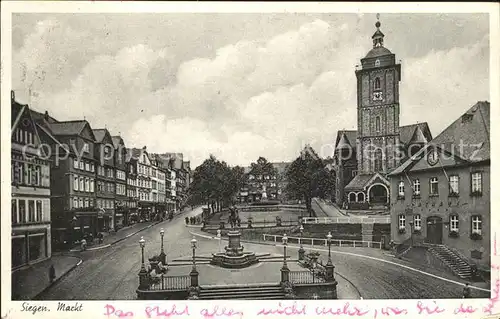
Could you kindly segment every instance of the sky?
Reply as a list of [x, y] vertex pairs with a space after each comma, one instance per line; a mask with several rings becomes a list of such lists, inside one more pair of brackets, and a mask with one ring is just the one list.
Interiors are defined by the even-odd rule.
[[[376, 14], [282, 14], [146, 13], [123, 14], [42, 14], [25, 13], [13, 15], [12, 37], [13, 59], [12, 87], [18, 100], [41, 112], [47, 111], [58, 120], [86, 119], [94, 129], [107, 128], [112, 135], [122, 135], [128, 148], [147, 146], [149, 152], [183, 152], [194, 168], [211, 154], [231, 165], [249, 165], [261, 155], [271, 161], [292, 161], [307, 143], [325, 157], [332, 155], [337, 129], [356, 129], [357, 112], [355, 67], [371, 48]], [[400, 90], [401, 125], [428, 121], [433, 135], [437, 135], [477, 101], [489, 100], [489, 23], [488, 14], [380, 14], [381, 30], [385, 35], [384, 44], [403, 63]]]

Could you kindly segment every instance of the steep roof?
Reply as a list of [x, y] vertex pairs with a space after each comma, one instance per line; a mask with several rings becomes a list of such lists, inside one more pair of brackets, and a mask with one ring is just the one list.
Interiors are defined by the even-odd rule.
[[432, 145], [438, 146], [464, 159], [472, 162], [476, 162], [490, 159], [490, 103], [485, 101], [478, 102], [449, 126], [434, 139], [431, 142]]
[[81, 133], [84, 128], [88, 123], [87, 121], [83, 120], [77, 120], [75, 121], [68, 121], [53, 123], [49, 123], [50, 128], [54, 136], [55, 135], [77, 135]]
[[121, 136], [112, 136], [112, 141], [115, 149], [119, 147], [121, 141], [122, 142], [123, 142], [123, 138], [122, 140]]
[[400, 141], [405, 144], [409, 144], [411, 142], [417, 128], [418, 127], [421, 131], [423, 135], [427, 140], [428, 141], [432, 140], [432, 136], [428, 125], [426, 121], [421, 123], [411, 124], [410, 125], [400, 126]]
[[337, 150], [342, 149], [351, 149], [352, 147], [352, 146], [349, 141], [345, 133], [342, 133], [340, 139], [337, 144], [335, 149]]
[[399, 174], [411, 167], [421, 158], [421, 156], [429, 147], [436, 146], [464, 160], [471, 162], [476, 162], [490, 159], [490, 102], [478, 102], [450, 125], [413, 156], [390, 173], [389, 175], [394, 175]]
[[92, 131], [94, 134], [96, 142], [100, 143], [101, 142], [102, 142], [106, 134], [106, 129], [93, 129]]
[[22, 114], [26, 105], [22, 105], [14, 100], [12, 100], [11, 103], [11, 128], [14, 129], [14, 127], [19, 118]]
[[337, 136], [335, 145], [335, 149], [337, 149], [338, 145], [341, 140], [342, 139], [346, 138], [345, 139], [349, 144], [352, 148], [356, 148], [357, 132], [356, 130], [340, 130], [337, 132]]

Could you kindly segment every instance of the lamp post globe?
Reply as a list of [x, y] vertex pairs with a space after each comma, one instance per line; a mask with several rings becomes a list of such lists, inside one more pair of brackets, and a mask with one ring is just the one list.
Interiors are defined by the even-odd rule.
[[332, 237], [331, 232], [328, 232], [327, 236], [325, 237], [327, 237], [327, 241], [329, 252], [329, 260], [331, 260], [331, 243]]
[[286, 250], [288, 239], [287, 235], [285, 233], [282, 238], [282, 240], [284, 248], [284, 268], [287, 265], [286, 260]]
[[164, 251], [164, 236], [165, 232], [163, 228], [161, 228], [160, 231], [161, 241], [161, 245], [160, 260], [163, 265], [167, 264], [166, 263], [166, 255]]
[[144, 253], [145, 241], [142, 235], [141, 238], [139, 241], [139, 242], [141, 249], [141, 265], [142, 263], [141, 267], [145, 269], [144, 258]]

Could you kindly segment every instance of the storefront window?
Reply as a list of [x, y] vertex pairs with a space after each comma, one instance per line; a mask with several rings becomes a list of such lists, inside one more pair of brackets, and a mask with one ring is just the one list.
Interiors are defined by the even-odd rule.
[[24, 236], [20, 236], [12, 239], [12, 268], [17, 267], [26, 264], [26, 251], [25, 238]]
[[45, 244], [45, 234], [32, 234], [34, 235], [29, 235], [29, 260], [32, 261], [42, 258], [46, 257]]

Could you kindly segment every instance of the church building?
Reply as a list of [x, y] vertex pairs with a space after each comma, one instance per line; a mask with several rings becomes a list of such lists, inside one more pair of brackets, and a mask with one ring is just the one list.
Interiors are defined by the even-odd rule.
[[334, 167], [336, 174], [336, 203], [344, 208], [364, 210], [369, 209], [388, 210], [390, 184], [387, 175], [431, 140], [432, 136], [428, 124], [424, 122], [410, 125], [400, 126], [399, 84], [401, 80], [401, 64], [396, 62], [395, 54], [384, 46], [384, 35], [380, 29], [381, 24], [378, 20], [375, 25], [377, 31], [372, 35], [373, 47], [361, 61], [361, 66], [356, 68], [357, 88], [357, 130], [342, 130], [337, 132], [334, 159]]

